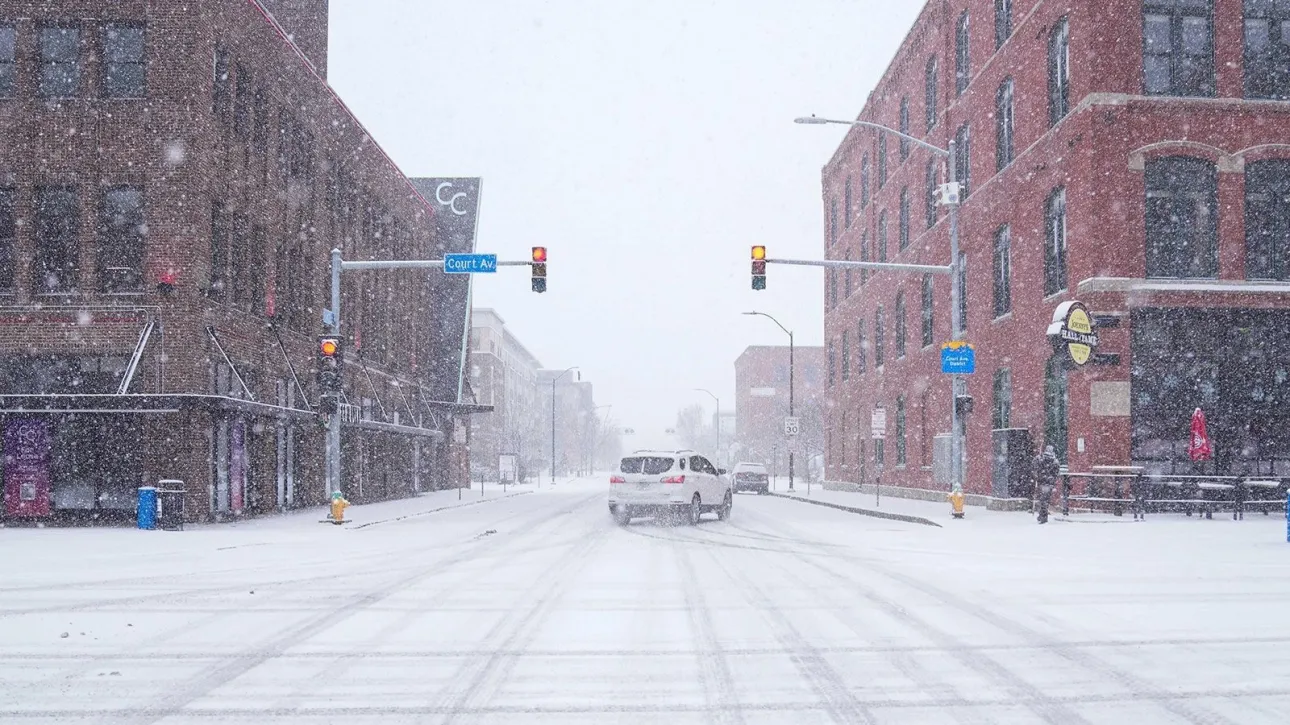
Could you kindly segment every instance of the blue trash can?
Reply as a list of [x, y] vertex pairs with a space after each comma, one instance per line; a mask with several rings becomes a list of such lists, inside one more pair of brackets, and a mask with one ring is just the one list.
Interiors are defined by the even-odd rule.
[[156, 487], [150, 486], [146, 486], [138, 488], [137, 522], [137, 528], [150, 530], [155, 529], [157, 524], [157, 511], [158, 493]]

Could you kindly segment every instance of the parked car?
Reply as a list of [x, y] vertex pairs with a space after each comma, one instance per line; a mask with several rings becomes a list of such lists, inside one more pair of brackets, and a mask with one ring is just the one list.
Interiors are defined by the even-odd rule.
[[758, 494], [769, 494], [769, 474], [764, 464], [749, 462], [741, 462], [736, 464], [732, 472], [733, 484], [733, 490], [737, 493], [743, 491], [751, 491]]
[[690, 450], [668, 451], [642, 450], [621, 458], [618, 472], [610, 477], [609, 509], [618, 525], [626, 525], [635, 517], [668, 514], [675, 515], [692, 525], [697, 524], [702, 513], [715, 512], [722, 521], [730, 516], [734, 492], [725, 471], [717, 468], [705, 457]]

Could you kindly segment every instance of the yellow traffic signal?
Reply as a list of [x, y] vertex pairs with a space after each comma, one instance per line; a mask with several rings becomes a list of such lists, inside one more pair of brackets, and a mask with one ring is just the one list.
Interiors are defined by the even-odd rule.
[[754, 245], [752, 248], [752, 260], [762, 260], [766, 259], [766, 247], [763, 245]]

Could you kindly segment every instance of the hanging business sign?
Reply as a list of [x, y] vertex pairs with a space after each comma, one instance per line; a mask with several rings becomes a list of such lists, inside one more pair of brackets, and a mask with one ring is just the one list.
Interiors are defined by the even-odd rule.
[[1067, 301], [1058, 306], [1048, 327], [1047, 334], [1056, 347], [1060, 346], [1065, 348], [1071, 360], [1077, 365], [1083, 365], [1093, 358], [1099, 343], [1093, 316], [1088, 311], [1084, 304], [1078, 301]]

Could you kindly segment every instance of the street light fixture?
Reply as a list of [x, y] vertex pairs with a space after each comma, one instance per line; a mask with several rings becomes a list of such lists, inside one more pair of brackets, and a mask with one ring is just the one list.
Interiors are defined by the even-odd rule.
[[[769, 319], [788, 335], [789, 341], [789, 417], [794, 417], [794, 400], [795, 396], [794, 389], [795, 367], [794, 356], [794, 334], [772, 316], [766, 313], [757, 311], [749, 311], [741, 314], [748, 316], [761, 316]], [[794, 491], [795, 461], [795, 446], [789, 444], [789, 492]]]
[[[796, 124], [811, 125], [836, 124], [870, 129], [892, 134], [947, 159], [947, 183], [940, 188], [940, 203], [949, 207], [950, 245], [951, 340], [958, 341], [965, 339], [965, 331], [962, 324], [960, 302], [962, 298], [961, 275], [962, 270], [959, 249], [958, 213], [961, 199], [958, 193], [956, 161], [956, 141], [951, 137], [947, 148], [941, 148], [920, 139], [881, 124], [859, 120], [849, 121], [812, 116], [794, 118]], [[951, 376], [951, 489], [962, 484], [962, 456], [963, 444], [959, 421], [958, 400], [965, 383], [959, 374]]]
[[551, 481], [554, 486], [555, 482], [556, 458], [556, 385], [558, 381], [571, 371], [577, 369], [579, 366], [571, 366], [552, 379], [551, 426]]
[[720, 427], [721, 423], [720, 408], [720, 402], [719, 397], [714, 394], [709, 390], [701, 388], [692, 389], [699, 392], [704, 392], [714, 399], [716, 406], [716, 424], [715, 428], [716, 442], [716, 454], [718, 461], [718, 466], [721, 466], [721, 446]]

